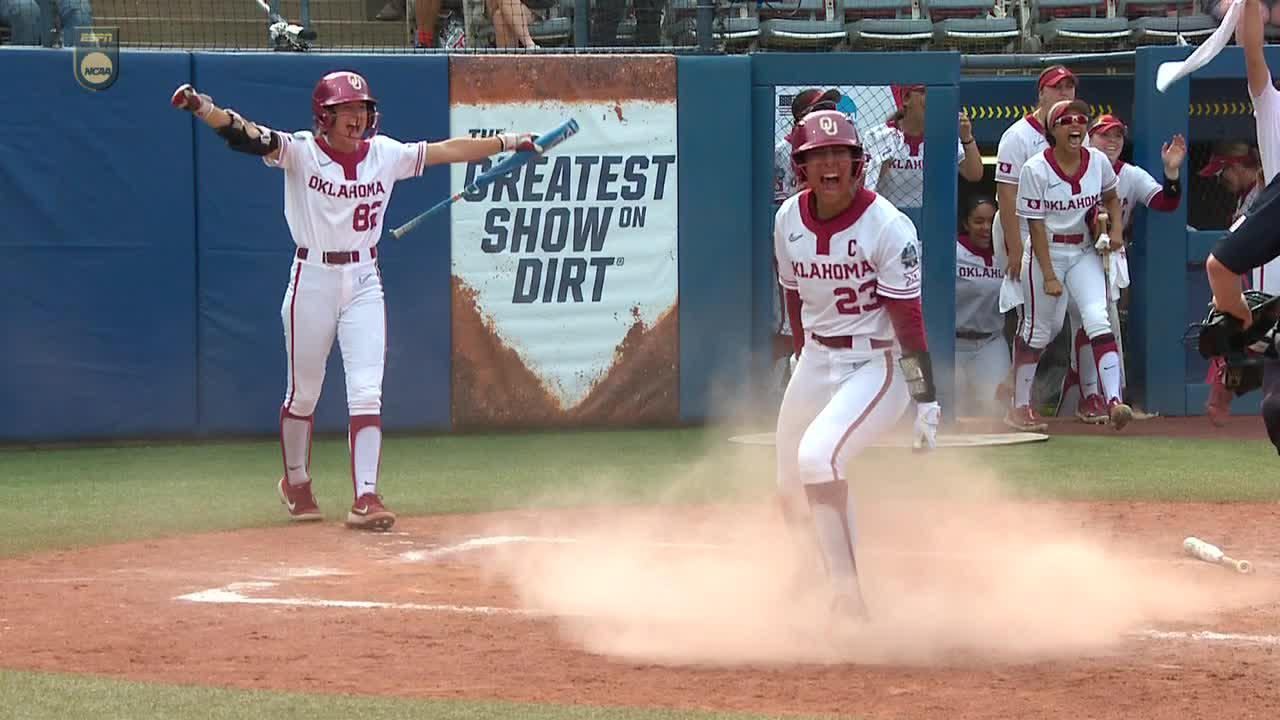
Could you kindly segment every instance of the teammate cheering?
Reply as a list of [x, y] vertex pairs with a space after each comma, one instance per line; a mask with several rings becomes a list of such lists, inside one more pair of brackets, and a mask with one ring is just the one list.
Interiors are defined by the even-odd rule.
[[783, 397], [777, 424], [778, 489], [785, 499], [803, 488], [835, 594], [834, 608], [838, 615], [862, 616], [865, 612], [856, 571], [853, 510], [844, 470], [847, 461], [897, 423], [912, 397], [918, 402], [913, 442], [917, 448], [934, 448], [940, 413], [922, 319], [920, 250], [913, 223], [887, 201], [861, 186], [866, 162], [855, 127], [838, 111], [816, 111], [801, 120], [795, 157], [804, 190], [788, 199], [777, 212], [774, 228], [776, 259], [799, 361]]
[[1003, 270], [995, 264], [992, 242], [992, 224], [997, 211], [994, 200], [985, 196], [975, 196], [968, 203], [957, 240], [955, 377], [957, 415], [997, 416], [1004, 405], [997, 400], [997, 389], [1006, 378], [1010, 368], [1010, 352], [1003, 333], [1005, 321], [997, 306]]
[[1089, 121], [1087, 104], [1077, 100], [1056, 103], [1046, 116], [1049, 149], [1029, 159], [1020, 174], [1017, 213], [1027, 220], [1032, 246], [1024, 253], [1021, 279], [1027, 303], [1015, 338], [1014, 366], [1015, 377], [1013, 406], [1006, 416], [1006, 424], [1018, 430], [1045, 429], [1031, 406], [1032, 385], [1041, 352], [1062, 328], [1069, 297], [1078, 304], [1086, 332], [1092, 344], [1111, 423], [1120, 430], [1132, 419], [1132, 409], [1121, 400], [1119, 356], [1108, 316], [1102, 259], [1097, 251], [1114, 251], [1123, 247], [1123, 228], [1118, 222], [1110, 224], [1110, 246], [1094, 249], [1100, 235], [1095, 217], [1100, 204], [1104, 204], [1109, 218], [1122, 218], [1115, 171], [1103, 152], [1083, 146]]
[[[1180, 170], [1187, 153], [1185, 138], [1178, 134], [1162, 146], [1163, 182], [1157, 182], [1146, 170], [1120, 160], [1127, 132], [1125, 124], [1113, 115], [1107, 114], [1096, 119], [1089, 131], [1092, 146], [1103, 152], [1111, 163], [1117, 177], [1116, 191], [1121, 203], [1121, 225], [1127, 233], [1131, 226], [1135, 208], [1141, 204], [1160, 212], [1172, 212], [1178, 207], [1181, 195]], [[1070, 412], [1073, 404], [1078, 418], [1093, 425], [1108, 422], [1108, 410], [1098, 388], [1098, 377], [1093, 359], [1092, 346], [1084, 330], [1078, 305], [1072, 297], [1068, 310], [1074, 339], [1075, 352], [1071, 354], [1072, 366], [1065, 379], [1059, 413]], [[1122, 247], [1113, 257], [1111, 298], [1114, 302], [1121, 290], [1130, 284], [1126, 252]], [[1078, 385], [1072, 387], [1071, 380], [1074, 374], [1078, 379]], [[1124, 388], [1123, 361], [1121, 357], [1122, 383]], [[1121, 328], [1115, 327], [1112, 332], [1119, 335]]]
[[421, 175], [427, 165], [478, 161], [499, 152], [534, 148], [531, 135], [510, 133], [488, 138], [455, 138], [440, 142], [403, 143], [376, 133], [380, 117], [367, 80], [354, 72], [333, 72], [321, 78], [312, 95], [314, 130], [286, 134], [248, 121], [234, 111], [220, 108], [189, 85], [179, 87], [170, 100], [175, 107], [193, 112], [221, 136], [232, 150], [262, 157], [266, 165], [283, 169], [285, 180], [284, 214], [297, 247], [281, 311], [289, 374], [279, 420], [285, 473], [276, 488], [293, 521], [321, 520], [323, 516], [313, 495], [309, 465], [314, 410], [322, 387], [326, 361], [336, 337], [342, 351], [349, 415], [349, 446], [355, 499], [345, 523], [355, 529], [389, 530], [396, 516], [384, 506], [377, 491], [382, 439], [380, 412], [386, 349], [385, 307], [376, 247], [382, 231], [380, 221], [396, 181]]

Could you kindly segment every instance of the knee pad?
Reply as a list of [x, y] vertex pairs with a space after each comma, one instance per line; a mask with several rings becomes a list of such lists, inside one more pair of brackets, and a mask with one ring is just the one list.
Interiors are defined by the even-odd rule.
[[374, 370], [354, 372], [348, 375], [348, 407], [350, 415], [360, 415], [379, 414], [381, 410], [381, 394], [382, 374], [379, 368]]
[[1015, 339], [1014, 348], [1014, 364], [1019, 365], [1034, 364], [1039, 362], [1043, 349], [1032, 347], [1020, 337]]
[[1107, 307], [1105, 302], [1094, 302], [1081, 307], [1081, 318], [1084, 331], [1088, 337], [1093, 338], [1106, 333], [1113, 333], [1108, 315]]

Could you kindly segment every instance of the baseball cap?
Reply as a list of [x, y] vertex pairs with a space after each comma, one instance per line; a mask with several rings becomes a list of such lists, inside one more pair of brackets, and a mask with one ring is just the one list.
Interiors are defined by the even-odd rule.
[[1065, 80], [1070, 79], [1073, 83], [1077, 83], [1076, 76], [1071, 71], [1064, 66], [1060, 65], [1055, 65], [1048, 68], [1042, 72], [1039, 78], [1037, 86], [1038, 90], [1042, 90], [1046, 87], [1055, 87]]
[[829, 89], [824, 91], [813, 88], [808, 88], [797, 94], [792, 102], [791, 108], [794, 119], [799, 120], [807, 113], [816, 109], [835, 109], [841, 98], [840, 92], [835, 89]]
[[1097, 133], [1104, 133], [1109, 131], [1117, 127], [1127, 134], [1127, 129], [1126, 125], [1112, 114], [1104, 114], [1098, 118], [1089, 130], [1090, 135]]
[[1259, 164], [1255, 158], [1251, 149], [1250, 153], [1239, 155], [1232, 155], [1213, 153], [1205, 165], [1198, 171], [1198, 175], [1205, 178], [1216, 177], [1229, 166], [1242, 166], [1252, 168], [1256, 168]]

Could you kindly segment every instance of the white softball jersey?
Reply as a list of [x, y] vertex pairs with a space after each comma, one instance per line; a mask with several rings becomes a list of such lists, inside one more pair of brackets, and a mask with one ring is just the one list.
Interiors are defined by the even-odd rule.
[[1005, 270], [996, 264], [992, 252], [980, 250], [963, 235], [957, 238], [956, 288], [955, 293], [956, 321], [955, 327], [958, 334], [974, 334], [989, 333], [995, 336], [1003, 331], [1004, 319], [998, 308], [1000, 287]]
[[[1044, 132], [1044, 128], [1034, 116], [1028, 115], [1014, 123], [1004, 132], [998, 145], [995, 179], [996, 183], [1018, 184], [1022, 168], [1031, 157], [1038, 155], [1049, 147]], [[993, 239], [998, 253], [1003, 254], [1003, 229], [998, 219], [993, 226]], [[1020, 236], [1025, 239], [1028, 235], [1028, 228], [1025, 218], [1019, 217]]]
[[1092, 232], [1087, 221], [1091, 211], [1101, 203], [1103, 193], [1117, 188], [1117, 176], [1110, 162], [1102, 152], [1091, 148], [1081, 148], [1081, 161], [1075, 175], [1069, 176], [1058, 166], [1051, 149], [1047, 149], [1026, 161], [1020, 174], [1017, 213], [1021, 218], [1043, 220], [1049, 237], [1051, 250], [1055, 244], [1078, 245], [1092, 240]]
[[309, 130], [289, 134], [279, 133], [282, 145], [277, 160], [263, 159], [268, 166], [283, 168], [285, 175], [285, 216], [293, 239], [299, 247], [322, 252], [365, 250], [376, 245], [383, 233], [382, 218], [396, 181], [421, 175], [426, 165], [427, 145], [426, 141], [406, 144], [382, 135], [376, 135], [350, 154], [337, 153]]
[[1122, 211], [1121, 227], [1128, 229], [1132, 221], [1134, 210], [1140, 205], [1149, 205], [1152, 199], [1161, 191], [1163, 186], [1152, 175], [1142, 168], [1121, 161], [1114, 164], [1113, 169], [1117, 179], [1116, 191], [1121, 203]]
[[781, 286], [798, 291], [802, 302], [802, 317], [805, 332], [827, 337], [853, 336], [855, 351], [871, 351], [870, 340], [897, 343], [889, 314], [883, 307], [882, 298], [913, 299], [921, 293], [921, 253], [914, 224], [887, 200], [866, 189], [859, 190], [848, 210], [824, 222], [813, 214], [810, 191], [805, 190], [784, 202], [777, 212], [774, 226], [775, 250]]
[[[924, 169], [924, 136], [907, 135], [892, 122], [869, 130], [864, 140], [864, 148], [868, 158], [865, 187], [876, 192], [887, 199], [896, 207], [921, 207], [923, 203]], [[963, 146], [957, 138], [957, 166], [964, 160], [965, 154]]]

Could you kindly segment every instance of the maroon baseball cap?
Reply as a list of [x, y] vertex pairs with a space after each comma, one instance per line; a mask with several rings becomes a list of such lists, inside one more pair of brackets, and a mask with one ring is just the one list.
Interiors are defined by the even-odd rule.
[[[797, 121], [814, 109], [835, 109], [841, 98], [840, 92], [835, 89], [829, 89], [824, 91], [813, 88], [809, 88], [802, 91], [794, 97], [791, 106], [793, 117]], [[829, 103], [829, 107], [815, 107], [821, 104]]]
[[1113, 129], [1118, 128], [1127, 134], [1127, 129], [1126, 125], [1112, 114], [1104, 114], [1098, 118], [1089, 130], [1090, 135], [1097, 133], [1105, 133]]
[[1067, 67], [1060, 65], [1056, 65], [1048, 68], [1041, 73], [1038, 82], [1038, 90], [1042, 90], [1046, 87], [1055, 87], [1062, 82], [1069, 79], [1074, 83], [1078, 83], [1075, 75]]
[[911, 84], [909, 85], [895, 85], [891, 86], [891, 91], [896, 105], [898, 109], [902, 108], [908, 95], [915, 92], [923, 93], [927, 92], [927, 86], [923, 84]]
[[1252, 153], [1243, 155], [1227, 155], [1213, 154], [1205, 165], [1198, 171], [1198, 175], [1205, 178], [1216, 177], [1229, 166], [1241, 166], [1255, 168], [1259, 166]]

